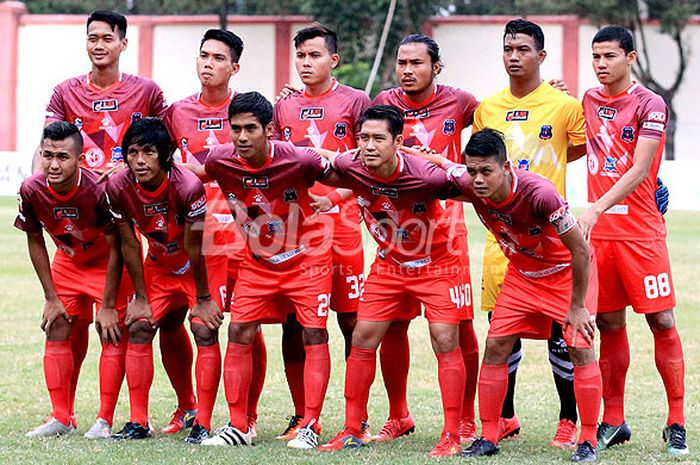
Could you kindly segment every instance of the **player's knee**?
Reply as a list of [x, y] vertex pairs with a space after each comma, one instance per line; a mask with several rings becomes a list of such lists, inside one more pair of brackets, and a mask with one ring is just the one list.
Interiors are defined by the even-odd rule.
[[60, 317], [52, 322], [50, 329], [49, 335], [47, 335], [47, 340], [53, 342], [57, 342], [64, 341], [68, 340], [71, 334], [72, 324], [67, 320], [61, 317]]
[[328, 331], [324, 328], [303, 328], [303, 337], [304, 345], [313, 345], [324, 344], [328, 343]]
[[194, 336], [195, 341], [196, 345], [201, 346], [210, 346], [216, 344], [218, 341], [218, 331], [210, 329], [204, 325], [196, 323], [191, 323], [191, 330]]
[[500, 338], [487, 338], [483, 362], [484, 364], [498, 365], [507, 363], [510, 354], [512, 349], [515, 338], [498, 337]]
[[228, 333], [230, 343], [231, 342], [242, 344], [252, 344], [259, 325], [252, 323], [230, 323]]
[[675, 326], [675, 319], [674, 314], [672, 308], [661, 312], [649, 314], [646, 315], [646, 319], [650, 329], [657, 331], [662, 331], [670, 329]]
[[618, 330], [624, 328], [626, 324], [626, 320], [624, 310], [620, 312], [615, 312], [598, 314], [596, 318], [596, 324], [600, 331], [611, 331]]
[[155, 333], [155, 329], [151, 326], [149, 322], [144, 320], [137, 320], [129, 326], [129, 343], [142, 344], [148, 343], [153, 340]]
[[453, 328], [445, 329], [437, 331], [431, 331], [431, 339], [434, 351], [437, 353], [443, 353], [450, 352], [459, 346], [459, 335], [457, 327]]
[[583, 366], [587, 365], [596, 361], [594, 348], [569, 348], [569, 352], [571, 357], [572, 363], [576, 366]]

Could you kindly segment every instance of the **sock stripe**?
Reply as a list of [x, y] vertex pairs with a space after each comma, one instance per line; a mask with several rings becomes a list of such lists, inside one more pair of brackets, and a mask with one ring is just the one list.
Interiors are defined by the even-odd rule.
[[555, 365], [561, 369], [569, 373], [573, 376], [573, 371], [574, 367], [572, 362], [570, 360], [566, 360], [558, 357], [550, 352], [549, 355], [549, 361], [553, 368]]

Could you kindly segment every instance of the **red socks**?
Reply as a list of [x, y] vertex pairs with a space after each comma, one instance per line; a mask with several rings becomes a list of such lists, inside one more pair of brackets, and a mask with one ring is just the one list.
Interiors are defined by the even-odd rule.
[[142, 344], [133, 344], [129, 343], [127, 349], [125, 367], [130, 400], [130, 421], [138, 423], [142, 426], [146, 426], [148, 422], [148, 409], [149, 393], [153, 378], [153, 356], [152, 343]]
[[374, 380], [376, 369], [376, 349], [367, 349], [353, 346], [349, 357], [346, 364], [345, 393], [346, 405], [346, 419], [345, 424], [347, 432], [358, 437], [361, 435], [361, 425], [366, 409], [371, 385]]
[[89, 333], [90, 321], [84, 321], [81, 319], [76, 319], [72, 326], [69, 340], [71, 345], [73, 357], [73, 367], [70, 390], [70, 404], [71, 414], [74, 414], [74, 405], [77, 386], [82, 364], [86, 356], [89, 342]]
[[458, 432], [464, 394], [465, 382], [465, 369], [461, 351], [459, 347], [449, 352], [436, 354], [438, 363], [438, 378], [441, 392], [444, 416], [444, 424], [443, 433], [451, 433], [453, 437], [458, 438], [459, 434]]
[[478, 381], [479, 359], [478, 339], [472, 321], [460, 321], [460, 345], [461, 353], [465, 369], [466, 382], [464, 392], [461, 417], [462, 419], [473, 422], [475, 418], [475, 400]]
[[117, 346], [110, 344], [103, 344], [99, 364], [100, 400], [100, 405], [97, 417], [106, 420], [111, 426], [113, 423], [113, 418], [120, 390], [125, 374], [125, 361], [128, 342], [128, 332], [126, 328], [122, 328], [122, 336]]
[[679, 335], [675, 326], [668, 329], [659, 331], [651, 329], [654, 337], [655, 355], [655, 360], [656, 366], [662, 378], [666, 391], [669, 408], [669, 412], [667, 421], [667, 425], [671, 425], [675, 423], [681, 425], [685, 425], [684, 406], [684, 396], [685, 392], [684, 383], [684, 361], [682, 345]]
[[603, 393], [604, 409], [602, 421], [614, 426], [621, 425], [625, 418], [624, 411], [624, 401], [625, 381], [630, 362], [629, 344], [625, 327], [618, 329], [600, 331], [601, 342], [599, 363], [603, 382]]
[[596, 431], [600, 408], [602, 388], [602, 380], [600, 368], [597, 361], [583, 366], [574, 366], [574, 391], [576, 399], [578, 405], [581, 427], [578, 444], [588, 441], [592, 444], [594, 448], [597, 447]]
[[482, 364], [478, 385], [480, 417], [482, 424], [482, 436], [487, 440], [494, 444], [498, 444], [499, 434], [499, 421], [502, 405], [505, 398], [508, 386], [508, 364], [496, 365], [492, 365]]
[[252, 363], [253, 363], [251, 384], [249, 393], [247, 413], [252, 420], [257, 420], [257, 408], [264, 384], [266, 374], [267, 358], [267, 352], [263, 332], [258, 330], [253, 340]]
[[176, 393], [178, 402], [178, 407], [182, 409], [193, 409], [197, 407], [197, 403], [195, 398], [192, 377], [193, 353], [191, 341], [184, 325], [181, 325], [175, 329], [169, 330], [160, 329], [160, 344], [162, 361], [166, 372]]
[[52, 416], [65, 425], [70, 425], [70, 416], [72, 412], [71, 397], [71, 380], [73, 376], [73, 370], [74, 364], [71, 346], [71, 342], [67, 340], [65, 341], [46, 341], [44, 357], [43, 361], [45, 380], [49, 393], [52, 406]]
[[309, 345], [305, 346], [306, 359], [304, 367], [305, 407], [304, 417], [302, 425], [306, 425], [313, 419], [319, 419], [323, 405], [329, 380], [330, 372], [330, 357], [328, 343], [323, 344]]
[[244, 432], [248, 430], [248, 422], [247, 413], [249, 392], [252, 375], [252, 361], [253, 345], [229, 342], [227, 348], [224, 363], [224, 383], [226, 399], [229, 407], [230, 421], [234, 427]]
[[198, 423], [209, 431], [212, 431], [211, 426], [211, 418], [217, 395], [219, 383], [221, 376], [221, 354], [218, 342], [208, 346], [198, 346], [195, 370], [198, 403], [198, 407], [196, 419]]
[[408, 416], [407, 397], [407, 381], [410, 363], [410, 350], [407, 325], [391, 325], [382, 340], [379, 351], [381, 370], [389, 401], [389, 417], [397, 419]]

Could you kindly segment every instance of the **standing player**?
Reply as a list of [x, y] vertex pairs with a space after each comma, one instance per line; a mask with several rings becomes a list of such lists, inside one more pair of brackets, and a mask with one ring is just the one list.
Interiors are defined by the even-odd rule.
[[[166, 127], [159, 119], [149, 117], [134, 122], [125, 133], [122, 144], [129, 169], [122, 170], [110, 178], [107, 185], [109, 205], [118, 227], [122, 243], [122, 255], [134, 285], [136, 296], [127, 308], [126, 319], [130, 334], [130, 342], [127, 352], [126, 372], [131, 402], [131, 419], [116, 437], [126, 439], [142, 439], [151, 435], [148, 419], [148, 397], [153, 375], [152, 341], [157, 327], [161, 330], [161, 339], [188, 339], [188, 334], [180, 335], [185, 315], [190, 307], [191, 328], [198, 346], [211, 346], [217, 337], [217, 328], [221, 325], [223, 318], [220, 308], [213, 302], [209, 291], [205, 259], [202, 253], [202, 224], [206, 210], [206, 199], [203, 186], [192, 173], [173, 164], [171, 140]], [[170, 375], [171, 382], [180, 381], [178, 393], [188, 392], [189, 398], [179, 398], [179, 409], [192, 410], [196, 408], [191, 379], [192, 366], [191, 349], [189, 361], [179, 361], [178, 367], [183, 373], [177, 379]], [[134, 232], [134, 226], [148, 239], [149, 247], [146, 259], [142, 262], [140, 242]], [[166, 368], [169, 354], [163, 354]]]
[[[341, 59], [337, 52], [337, 35], [319, 24], [300, 30], [294, 37], [296, 70], [305, 86], [303, 91], [278, 101], [272, 114], [276, 137], [303, 147], [314, 147], [343, 152], [356, 147], [357, 124], [362, 111], [369, 106], [369, 98], [365, 93], [337, 82], [331, 75]], [[332, 282], [330, 308], [336, 312], [339, 326], [345, 340], [345, 358], [349, 356], [353, 331], [357, 315], [357, 305], [364, 282], [364, 258], [358, 206], [348, 189], [336, 189], [316, 183], [311, 190], [312, 198], [325, 213], [322, 218], [328, 227], [328, 234], [332, 239]], [[304, 411], [304, 387], [303, 383], [304, 357], [301, 328], [291, 312], [288, 321], [283, 327], [283, 355], [287, 379], [295, 409], [287, 429], [276, 438], [289, 441], [297, 434]], [[371, 439], [365, 422], [364, 437], [366, 441]]]
[[456, 195], [444, 172], [423, 160], [400, 151], [403, 141], [403, 120], [400, 111], [393, 106], [381, 105], [368, 108], [360, 119], [359, 160], [352, 151], [336, 156], [335, 152], [324, 152], [331, 160], [340, 182], [353, 190], [361, 206], [366, 223], [379, 248], [361, 298], [351, 354], [347, 362], [345, 386], [346, 410], [345, 427], [321, 450], [337, 450], [364, 446], [360, 436], [370, 388], [376, 372], [376, 350], [393, 321], [409, 321], [417, 315], [412, 301], [420, 301], [425, 307], [425, 315], [429, 322], [432, 346], [438, 361], [438, 376], [444, 411], [444, 426], [440, 440], [428, 455], [435, 457], [457, 455], [460, 451], [459, 427], [465, 384], [465, 369], [459, 345], [459, 322], [472, 319], [473, 309], [468, 295], [470, 282], [466, 252], [461, 249], [461, 238], [450, 233], [453, 220], [448, 210], [437, 200]]
[[321, 426], [319, 421], [330, 373], [330, 359], [326, 323], [330, 301], [331, 275], [330, 249], [324, 237], [323, 224], [313, 218], [314, 212], [308, 190], [314, 182], [327, 176], [330, 169], [327, 162], [314, 152], [284, 142], [270, 141], [272, 133], [272, 105], [256, 91], [235, 95], [229, 107], [229, 120], [233, 145], [222, 145], [212, 149], [203, 167], [193, 167], [200, 177], [215, 179], [228, 201], [236, 223], [246, 237], [247, 248], [234, 289], [228, 345], [224, 362], [224, 383], [231, 421], [210, 438], [203, 441], [203, 445], [223, 446], [251, 445], [253, 437], [247, 411], [252, 372], [252, 344], [261, 323], [286, 322], [288, 305], [280, 304], [280, 298], [290, 300], [302, 329], [306, 360], [304, 368], [305, 412], [296, 436], [288, 442], [288, 447], [308, 449], [317, 447]]
[[499, 418], [508, 383], [508, 357], [517, 338], [524, 337], [542, 339], [550, 337], [551, 319], [561, 324], [574, 365], [574, 387], [579, 405], [582, 426], [577, 449], [570, 461], [577, 462], [592, 462], [596, 460], [596, 429], [601, 397], [601, 376], [593, 345], [597, 284], [595, 261], [591, 259], [590, 250], [565, 201], [550, 182], [538, 175], [512, 168], [502, 136], [498, 131], [486, 129], [472, 135], [465, 149], [466, 166], [457, 164], [435, 154], [423, 155], [447, 171], [447, 175], [471, 203], [482, 222], [497, 237], [502, 250], [508, 257], [509, 263], [503, 285], [496, 302], [487, 339], [479, 382], [479, 407], [483, 435], [462, 453], [465, 457], [476, 457], [492, 455], [498, 452]]
[[[396, 77], [401, 86], [379, 93], [372, 104], [389, 104], [402, 110], [405, 123], [403, 133], [405, 145], [429, 148], [456, 162], [460, 162], [461, 140], [462, 130], [472, 124], [474, 112], [478, 103], [474, 96], [465, 91], [436, 83], [436, 79], [442, 68], [438, 44], [433, 39], [422, 34], [413, 34], [404, 38], [398, 48], [396, 66]], [[374, 436], [374, 440], [390, 440], [415, 431], [415, 423], [408, 410], [406, 394], [410, 357], [408, 337], [408, 321], [395, 321], [384, 336], [380, 350], [380, 360], [383, 377], [389, 400], [389, 418], [378, 435]], [[470, 318], [460, 323], [460, 345], [467, 375], [467, 380], [460, 424], [460, 436], [465, 443], [476, 438], [476, 429], [474, 421], [474, 404], [478, 372], [478, 341]], [[462, 202], [447, 201], [453, 221], [452, 235], [459, 239], [459, 252], [468, 260], [467, 231]], [[471, 303], [471, 285], [467, 296]]]
[[[234, 93], [229, 87], [229, 81], [240, 69], [239, 60], [244, 48], [241, 38], [228, 30], [210, 29], [203, 35], [197, 60], [197, 71], [201, 86], [200, 92], [172, 104], [164, 121], [179, 150], [182, 162], [195, 165], [203, 165], [211, 148], [230, 142], [230, 128], [227, 116], [228, 107]], [[210, 293], [222, 310], [227, 306], [244, 252], [245, 245], [236, 230], [231, 213], [221, 191], [216, 182], [209, 182], [204, 185], [207, 198], [207, 214], [204, 227], [203, 252], [206, 256]], [[221, 355], [217, 335], [210, 345], [202, 345], [198, 347], [195, 369], [197, 384], [197, 415], [186, 442], [196, 444], [209, 437], [211, 430], [211, 418], [221, 375]], [[257, 404], [264, 381], [266, 359], [265, 346], [262, 332], [257, 332], [253, 352], [254, 365], [248, 413], [253, 426], [257, 418]]]
[[120, 72], [119, 67], [120, 54], [127, 49], [127, 20], [123, 15], [110, 11], [99, 11], [92, 12], [87, 21], [87, 52], [93, 68], [88, 74], [71, 78], [57, 85], [46, 109], [46, 124], [55, 121], [67, 121], [75, 124], [80, 130], [84, 142], [83, 147], [85, 158], [82, 166], [101, 172], [121, 165], [123, 158], [121, 140], [129, 125], [142, 117], [153, 116], [163, 117], [166, 107], [161, 89], [151, 80]]
[[[511, 164], [518, 169], [532, 171], [549, 179], [562, 197], [566, 197], [566, 163], [579, 158], [585, 153], [585, 124], [581, 105], [577, 100], [541, 80], [540, 67], [546, 56], [544, 48], [544, 35], [539, 25], [523, 19], [517, 19], [506, 23], [503, 39], [503, 62], [510, 79], [509, 87], [481, 102], [474, 115], [474, 132], [489, 127], [503, 132]], [[560, 325], [553, 321], [552, 336], [548, 341], [549, 359], [561, 405], [558, 425], [551, 446], [572, 447], [576, 445], [577, 427], [576, 402], [573, 385], [573, 367]], [[493, 234], [487, 232], [483, 263], [481, 305], [482, 310], [492, 312], [506, 272], [508, 262]], [[508, 361], [509, 371], [509, 386], [501, 414], [499, 439], [515, 436], [520, 432], [520, 423], [514, 413], [514, 397], [516, 374], [522, 356], [520, 340], [516, 340]]]
[[[104, 438], [110, 435], [114, 411], [123, 379], [127, 337], [123, 323], [126, 304], [126, 293], [124, 285], [115, 300], [122, 265], [118, 241], [106, 207], [105, 187], [97, 184], [97, 175], [80, 167], [82, 160], [82, 140], [78, 128], [67, 122], [53, 122], [44, 129], [41, 147], [41, 172], [24, 181], [20, 189], [20, 211], [14, 226], [26, 232], [30, 258], [43, 288], [45, 301], [41, 326], [46, 334], [44, 373], [52, 404], [52, 414], [44, 424], [27, 433], [29, 437], [55, 436], [72, 432], [76, 425], [74, 414], [74, 387], [79, 375], [80, 363], [75, 363], [70, 337], [73, 327], [79, 325], [88, 326], [93, 319], [93, 305], [98, 305], [96, 324], [103, 342], [100, 363], [100, 407], [97, 421], [85, 436], [89, 438]], [[50, 264], [42, 228], [51, 236], [58, 248]], [[114, 288], [110, 293], [105, 289], [105, 282]]]
[[597, 323], [601, 333], [601, 350], [600, 361], [604, 386], [604, 415], [598, 430], [599, 449], [603, 449], [629, 440], [632, 432], [625, 421], [624, 408], [625, 377], [629, 366], [629, 345], [626, 330], [626, 306], [631, 305], [635, 312], [644, 314], [654, 337], [655, 362], [665, 387], [670, 411], [663, 431], [666, 450], [671, 456], [688, 454], [684, 424], [684, 360], [681, 342], [676, 328], [673, 309], [676, 303], [666, 242], [666, 227], [664, 219], [655, 207], [656, 180], [663, 153], [668, 111], [662, 98], [631, 80], [631, 68], [637, 56], [632, 34], [622, 27], [610, 26], [599, 30], [592, 40], [593, 67], [601, 86], [587, 91], [583, 100], [587, 128], [588, 150], [588, 187], [590, 207], [579, 219], [579, 224], [594, 246], [600, 267], [600, 296]]

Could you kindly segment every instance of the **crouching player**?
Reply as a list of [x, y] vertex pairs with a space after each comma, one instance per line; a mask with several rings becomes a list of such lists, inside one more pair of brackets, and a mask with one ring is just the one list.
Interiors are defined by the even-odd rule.
[[[44, 129], [40, 153], [41, 172], [23, 181], [19, 194], [20, 206], [15, 226], [26, 232], [30, 258], [43, 288], [45, 301], [41, 327], [46, 333], [44, 372], [52, 406], [51, 417], [43, 424], [26, 434], [30, 437], [56, 436], [72, 432], [75, 427], [74, 402], [79, 372], [88, 347], [71, 337], [74, 329], [86, 329], [92, 321], [93, 305], [98, 305], [96, 324], [103, 343], [100, 365], [100, 407], [97, 420], [85, 436], [92, 439], [109, 437], [118, 395], [123, 379], [127, 336], [124, 326], [124, 311], [126, 307], [128, 281], [117, 291], [122, 265], [117, 236], [107, 210], [104, 186], [97, 183], [97, 174], [80, 167], [83, 160], [83, 141], [78, 127], [68, 122], [52, 122]], [[41, 226], [51, 235], [58, 248], [50, 264]]]
[[[131, 403], [131, 419], [116, 437], [124, 439], [139, 439], [151, 436], [148, 414], [148, 396], [153, 377], [153, 363], [152, 342], [157, 326], [161, 331], [161, 339], [169, 332], [183, 339], [189, 337], [180, 330], [186, 311], [190, 308], [191, 327], [197, 346], [212, 346], [217, 339], [217, 330], [223, 320], [221, 309], [213, 302], [209, 292], [205, 260], [201, 252], [203, 224], [206, 210], [206, 199], [203, 186], [192, 173], [173, 164], [171, 140], [165, 125], [158, 118], [144, 118], [133, 123], [124, 135], [122, 146], [129, 169], [121, 171], [110, 178], [107, 185], [108, 201], [122, 241], [122, 255], [135, 289], [135, 299], [127, 306], [125, 323], [129, 326], [130, 342], [127, 351], [126, 373]], [[192, 357], [179, 368], [185, 373], [175, 391], [185, 383], [189, 383], [190, 408], [196, 408], [191, 390]], [[134, 232], [134, 226], [147, 238], [149, 246], [146, 260], [142, 261], [140, 244]], [[168, 354], [163, 354], [164, 365]], [[182, 345], [190, 343], [183, 340]]]
[[438, 375], [444, 411], [444, 427], [440, 440], [429, 454], [434, 457], [457, 455], [460, 451], [459, 425], [465, 386], [465, 369], [459, 345], [459, 320], [473, 318], [469, 270], [461, 239], [450, 234], [451, 216], [439, 201], [459, 194], [442, 171], [424, 160], [401, 151], [403, 124], [401, 113], [393, 106], [380, 105], [368, 108], [361, 116], [358, 144], [359, 158], [353, 151], [339, 155], [324, 150], [323, 155], [330, 158], [340, 185], [351, 188], [357, 198], [369, 230], [379, 247], [359, 304], [357, 322], [353, 335], [351, 354], [347, 362], [345, 386], [346, 410], [345, 428], [320, 450], [337, 450], [362, 446], [362, 421], [376, 369], [376, 350], [393, 321], [411, 321], [420, 312], [415, 303], [422, 302], [429, 324], [432, 346], [438, 360]]
[[466, 166], [453, 163], [435, 153], [423, 155], [447, 171], [448, 178], [464, 193], [464, 199], [471, 202], [484, 225], [494, 234], [509, 262], [502, 289], [497, 299], [486, 343], [479, 381], [479, 407], [483, 435], [462, 453], [467, 457], [488, 456], [498, 452], [499, 418], [508, 383], [507, 358], [517, 337], [544, 339], [549, 337], [552, 319], [563, 326], [564, 334], [574, 366], [574, 387], [582, 427], [572, 462], [591, 462], [596, 460], [596, 426], [601, 402], [602, 380], [593, 345], [594, 324], [597, 302], [597, 271], [590, 250], [567, 204], [548, 180], [536, 174], [512, 169], [501, 133], [490, 128], [474, 133], [464, 150]]

